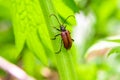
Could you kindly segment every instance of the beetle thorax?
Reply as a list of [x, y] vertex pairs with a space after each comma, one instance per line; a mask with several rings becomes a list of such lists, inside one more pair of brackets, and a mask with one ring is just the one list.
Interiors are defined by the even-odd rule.
[[65, 27], [64, 26], [60, 26], [60, 30], [62, 31], [66, 31]]

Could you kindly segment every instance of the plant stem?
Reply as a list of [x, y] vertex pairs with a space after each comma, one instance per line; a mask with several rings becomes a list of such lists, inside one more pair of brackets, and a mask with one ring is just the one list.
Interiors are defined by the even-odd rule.
[[[56, 54], [56, 59], [58, 71], [60, 75], [60, 79], [63, 80], [77, 80], [77, 74], [73, 63], [74, 59], [73, 61], [72, 58], [71, 53], [66, 50], [63, 48], [62, 47], [62, 52], [58, 54]], [[50, 33], [51, 38], [53, 35], [53, 34], [56, 35], [52, 32], [53, 30], [53, 28], [49, 26], [52, 25], [57, 25], [57, 24], [56, 20], [50, 20], [50, 14], [55, 14], [56, 13], [52, 4], [51, 0], [39, 0], [40, 2], [41, 8], [43, 12], [43, 16], [44, 15], [47, 26]], [[57, 44], [59, 43], [57, 39], [56, 41], [52, 41], [54, 49], [55, 49], [55, 51], [59, 48], [57, 47], [56, 49]]]

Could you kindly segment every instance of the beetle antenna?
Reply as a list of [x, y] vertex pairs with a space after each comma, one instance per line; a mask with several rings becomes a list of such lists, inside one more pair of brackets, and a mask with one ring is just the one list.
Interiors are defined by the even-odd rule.
[[76, 18], [75, 17], [74, 15], [69, 15], [71, 16], [68, 16], [65, 20], [62, 25], [64, 25], [66, 22], [68, 18], [72, 17]]
[[51, 14], [50, 17], [53, 16], [57, 19], [58, 22], [61, 26], [61, 24], [58, 19], [56, 15], [55, 14]]

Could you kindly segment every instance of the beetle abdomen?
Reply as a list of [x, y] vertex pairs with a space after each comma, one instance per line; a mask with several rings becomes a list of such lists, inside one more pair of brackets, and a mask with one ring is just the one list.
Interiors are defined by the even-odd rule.
[[64, 46], [66, 49], [70, 49], [72, 45], [72, 42], [71, 37], [69, 31], [63, 31], [61, 34], [62, 39]]

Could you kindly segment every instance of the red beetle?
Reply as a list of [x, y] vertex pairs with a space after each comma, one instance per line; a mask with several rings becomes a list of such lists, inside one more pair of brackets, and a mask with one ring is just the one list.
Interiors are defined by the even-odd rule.
[[57, 15], [52, 14], [49, 16], [54, 16], [57, 20], [60, 25], [60, 28], [61, 29], [59, 29], [55, 27], [54, 28], [59, 31], [61, 32], [61, 33], [54, 36], [55, 37], [51, 39], [54, 40], [55, 40], [57, 36], [61, 35], [62, 40], [61, 41], [61, 45], [59, 51], [55, 52], [58, 53], [61, 51], [62, 43], [63, 41], [64, 46], [66, 49], [70, 49], [72, 45], [72, 41], [75, 41], [71, 38], [70, 33], [67, 29], [66, 31], [66, 26], [64, 26], [64, 24], [68, 18], [72, 16], [75, 17], [72, 15], [68, 16], [64, 22], [63, 24], [61, 24], [60, 23], [57, 17], [55, 16]]

